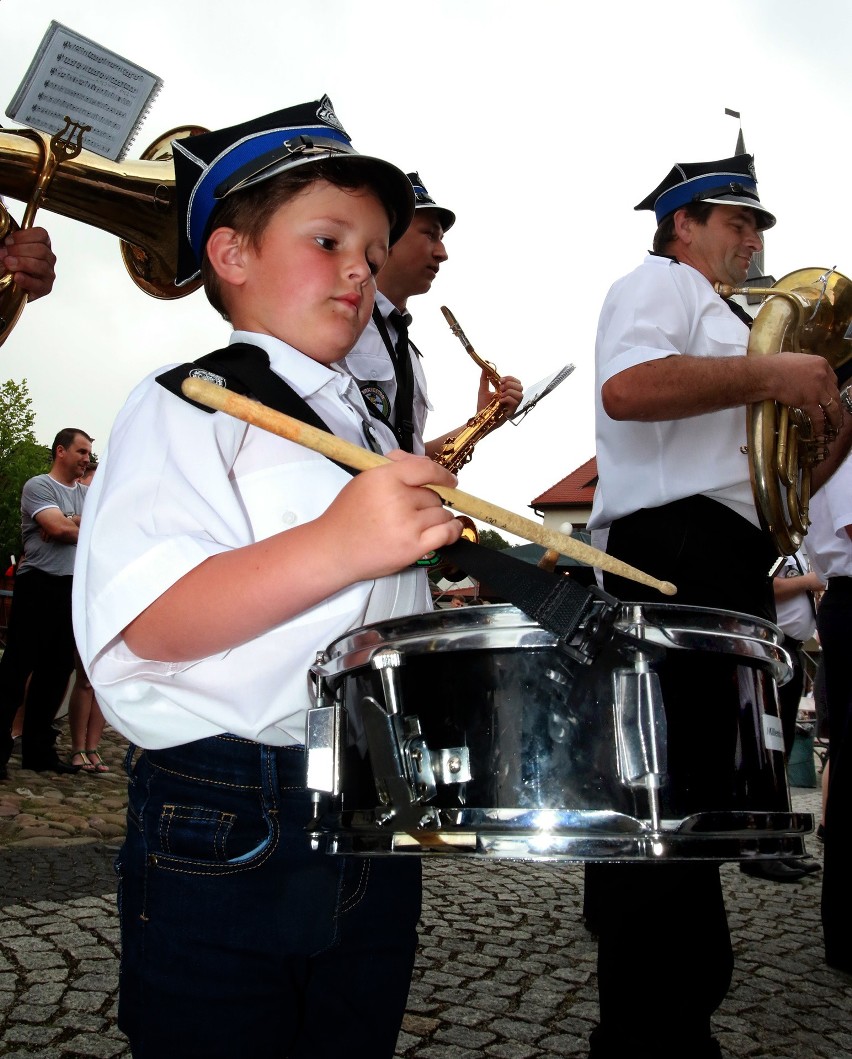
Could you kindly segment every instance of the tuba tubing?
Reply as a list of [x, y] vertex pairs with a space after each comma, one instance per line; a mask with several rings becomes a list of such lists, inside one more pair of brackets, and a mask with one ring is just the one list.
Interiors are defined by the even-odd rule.
[[[812, 467], [826, 457], [831, 435], [819, 434], [804, 411], [767, 400], [747, 406], [747, 450], [753, 495], [761, 525], [771, 534], [781, 555], [795, 554], [808, 530]], [[835, 371], [852, 356], [846, 335], [852, 319], [852, 280], [832, 269], [804, 268], [788, 274], [770, 288], [733, 287], [717, 283], [717, 293], [726, 298], [735, 294], [756, 295], [766, 299], [754, 320], [747, 350], [747, 356], [768, 356], [787, 350], [822, 356]]]
[[[59, 165], [39, 204], [41, 208], [93, 226], [120, 237], [125, 266], [135, 284], [151, 296], [162, 299], [180, 298], [196, 290], [199, 282], [175, 287], [178, 250], [174, 167], [168, 145], [172, 139], [204, 130], [197, 127], [184, 127], [165, 134], [147, 149], [154, 157], [116, 163], [84, 150], [75, 158]], [[48, 137], [31, 129], [0, 129], [0, 194], [28, 203], [35, 189], [49, 143]]]

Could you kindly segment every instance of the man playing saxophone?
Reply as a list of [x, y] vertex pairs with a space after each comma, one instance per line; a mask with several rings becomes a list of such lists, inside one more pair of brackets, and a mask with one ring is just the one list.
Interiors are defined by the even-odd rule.
[[[750, 483], [744, 405], [769, 399], [805, 410], [821, 433], [839, 430], [826, 461], [815, 468], [814, 487], [829, 475], [851, 443], [852, 419], [843, 416], [835, 375], [823, 357], [787, 352], [765, 357], [746, 357], [750, 327], [746, 312], [717, 294], [713, 284], [741, 285], [774, 217], [760, 204], [751, 155], [740, 155], [712, 163], [678, 164], [636, 209], [653, 210], [658, 224], [652, 252], [636, 270], [614, 283], [601, 310], [596, 343], [596, 439], [599, 480], [589, 524], [595, 545], [678, 585], [677, 603], [740, 611], [775, 620], [769, 571], [777, 555], [770, 536], [761, 529]], [[586, 918], [598, 935], [600, 1022], [591, 1039], [593, 1058], [713, 1059], [721, 1054], [709, 1022], [730, 984], [733, 959], [718, 867], [710, 861], [587, 865]], [[668, 664], [663, 692], [669, 724], [669, 743], [680, 750], [669, 758], [689, 761], [690, 779], [714, 797], [724, 733], [712, 732], [732, 707], [732, 689], [707, 672], [705, 659], [690, 659], [684, 667]], [[624, 600], [659, 602], [659, 596], [605, 574], [604, 587]], [[664, 1001], [664, 1010], [650, 1027], [647, 1018]]]
[[[408, 299], [429, 291], [440, 267], [448, 258], [443, 238], [456, 219], [453, 211], [437, 205], [426, 189], [417, 173], [408, 173], [414, 190], [416, 206], [414, 217], [406, 233], [391, 250], [387, 261], [377, 276], [377, 294], [372, 318], [359, 341], [341, 364], [355, 379], [372, 413], [392, 428], [402, 449], [436, 458], [441, 454], [445, 442], [459, 433], [460, 427], [428, 442], [424, 441], [426, 416], [430, 408], [420, 354], [407, 335], [411, 318], [407, 311]], [[519, 379], [506, 375], [500, 379], [497, 391], [506, 419], [514, 413], [524, 395]], [[483, 370], [477, 400], [477, 413], [487, 407], [494, 397], [487, 374]]]

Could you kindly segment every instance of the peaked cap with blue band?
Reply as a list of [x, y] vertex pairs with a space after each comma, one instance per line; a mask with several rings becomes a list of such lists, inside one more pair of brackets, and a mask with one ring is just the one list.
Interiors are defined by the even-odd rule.
[[390, 244], [398, 240], [408, 227], [413, 215], [414, 197], [410, 182], [403, 172], [389, 162], [357, 153], [336, 115], [327, 95], [319, 100], [298, 105], [224, 129], [173, 141], [178, 219], [178, 266], [176, 282], [179, 287], [198, 275], [214, 209], [224, 198], [294, 167], [334, 159], [363, 171], [365, 183], [373, 187], [391, 215]]
[[758, 219], [758, 229], [763, 230], [772, 227], [776, 222], [775, 216], [762, 207], [758, 197], [753, 155], [740, 154], [729, 158], [709, 162], [676, 164], [655, 190], [634, 208], [638, 210], [653, 210], [658, 224], [678, 209], [693, 202], [746, 206], [754, 210]]
[[445, 207], [438, 206], [427, 190], [417, 172], [407, 173], [407, 175], [413, 189], [415, 198], [415, 214], [418, 209], [429, 208], [437, 214], [439, 221], [444, 232], [448, 231], [456, 221], [456, 214]]

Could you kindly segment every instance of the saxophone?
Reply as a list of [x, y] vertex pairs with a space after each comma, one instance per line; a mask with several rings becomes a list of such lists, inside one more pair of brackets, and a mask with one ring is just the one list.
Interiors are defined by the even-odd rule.
[[[455, 474], [472, 458], [474, 446], [507, 418], [506, 411], [499, 401], [499, 395], [495, 394], [487, 406], [475, 414], [455, 436], [446, 440], [440, 453], [432, 459]], [[500, 376], [493, 365], [485, 361], [478, 355], [462, 330], [455, 317], [448, 307], [441, 305], [441, 310], [451, 329], [462, 343], [466, 351], [480, 368], [485, 371], [489, 380], [495, 387], [499, 386]]]

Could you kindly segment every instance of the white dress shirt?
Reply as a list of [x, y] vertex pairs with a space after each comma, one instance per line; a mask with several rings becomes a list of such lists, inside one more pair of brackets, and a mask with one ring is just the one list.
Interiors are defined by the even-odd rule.
[[[784, 599], [776, 599], [776, 624], [788, 637], [803, 642], [808, 640], [815, 634], [816, 624], [815, 611], [812, 592], [801, 591]], [[778, 578], [795, 580], [810, 571], [810, 565], [804, 549], [799, 549], [794, 555], [785, 557], [782, 567], [775, 576]]]
[[846, 526], [852, 526], [852, 456], [847, 456], [833, 475], [810, 499], [809, 514], [811, 521], [805, 540], [805, 547], [813, 565], [824, 580], [833, 577], [852, 577], [852, 540], [846, 530]]
[[635, 365], [676, 355], [729, 357], [745, 355], [750, 330], [715, 292], [707, 279], [696, 268], [651, 254], [636, 270], [616, 282], [609, 291], [600, 316], [596, 345], [596, 448], [599, 479], [588, 528], [595, 530], [606, 528], [616, 519], [644, 508], [655, 507], [699, 493], [721, 502], [758, 525], [749, 477], [748, 460], [741, 447], [746, 443], [746, 414], [744, 406], [667, 422], [613, 421], [602, 408], [601, 388], [610, 378]]
[[[372, 318], [351, 352], [342, 360], [341, 365], [356, 381], [365, 399], [372, 402], [391, 423], [396, 424], [395, 406], [397, 385], [393, 361], [375, 322]], [[413, 452], [421, 455], [425, 453], [424, 434], [427, 413], [433, 409], [427, 396], [426, 380], [420, 357], [409, 347], [414, 381], [413, 419], [414, 425]], [[395, 326], [387, 319], [396, 307], [380, 292], [376, 292], [376, 303], [385, 321], [391, 341], [395, 343], [398, 336]]]
[[[351, 586], [252, 641], [222, 653], [192, 662], [164, 662], [138, 658], [126, 647], [121, 631], [159, 596], [209, 556], [241, 547], [318, 518], [351, 476], [320, 455], [222, 413], [211, 414], [193, 407], [159, 385], [151, 375], [135, 389], [117, 418], [89, 494], [78, 544], [74, 583], [74, 621], [78, 647], [108, 721], [130, 741], [153, 750], [227, 732], [274, 745], [297, 745], [304, 742], [308, 671], [318, 651], [349, 630], [374, 621], [432, 609], [427, 577], [417, 570]], [[321, 365], [274, 338], [235, 331], [230, 342], [250, 342], [265, 349], [273, 367], [340, 437], [364, 446], [364, 423], [370, 424], [384, 451], [396, 446], [391, 432], [371, 418], [353, 381], [342, 371]], [[220, 607], [223, 621], [241, 604], [239, 584], [222, 584]]]

